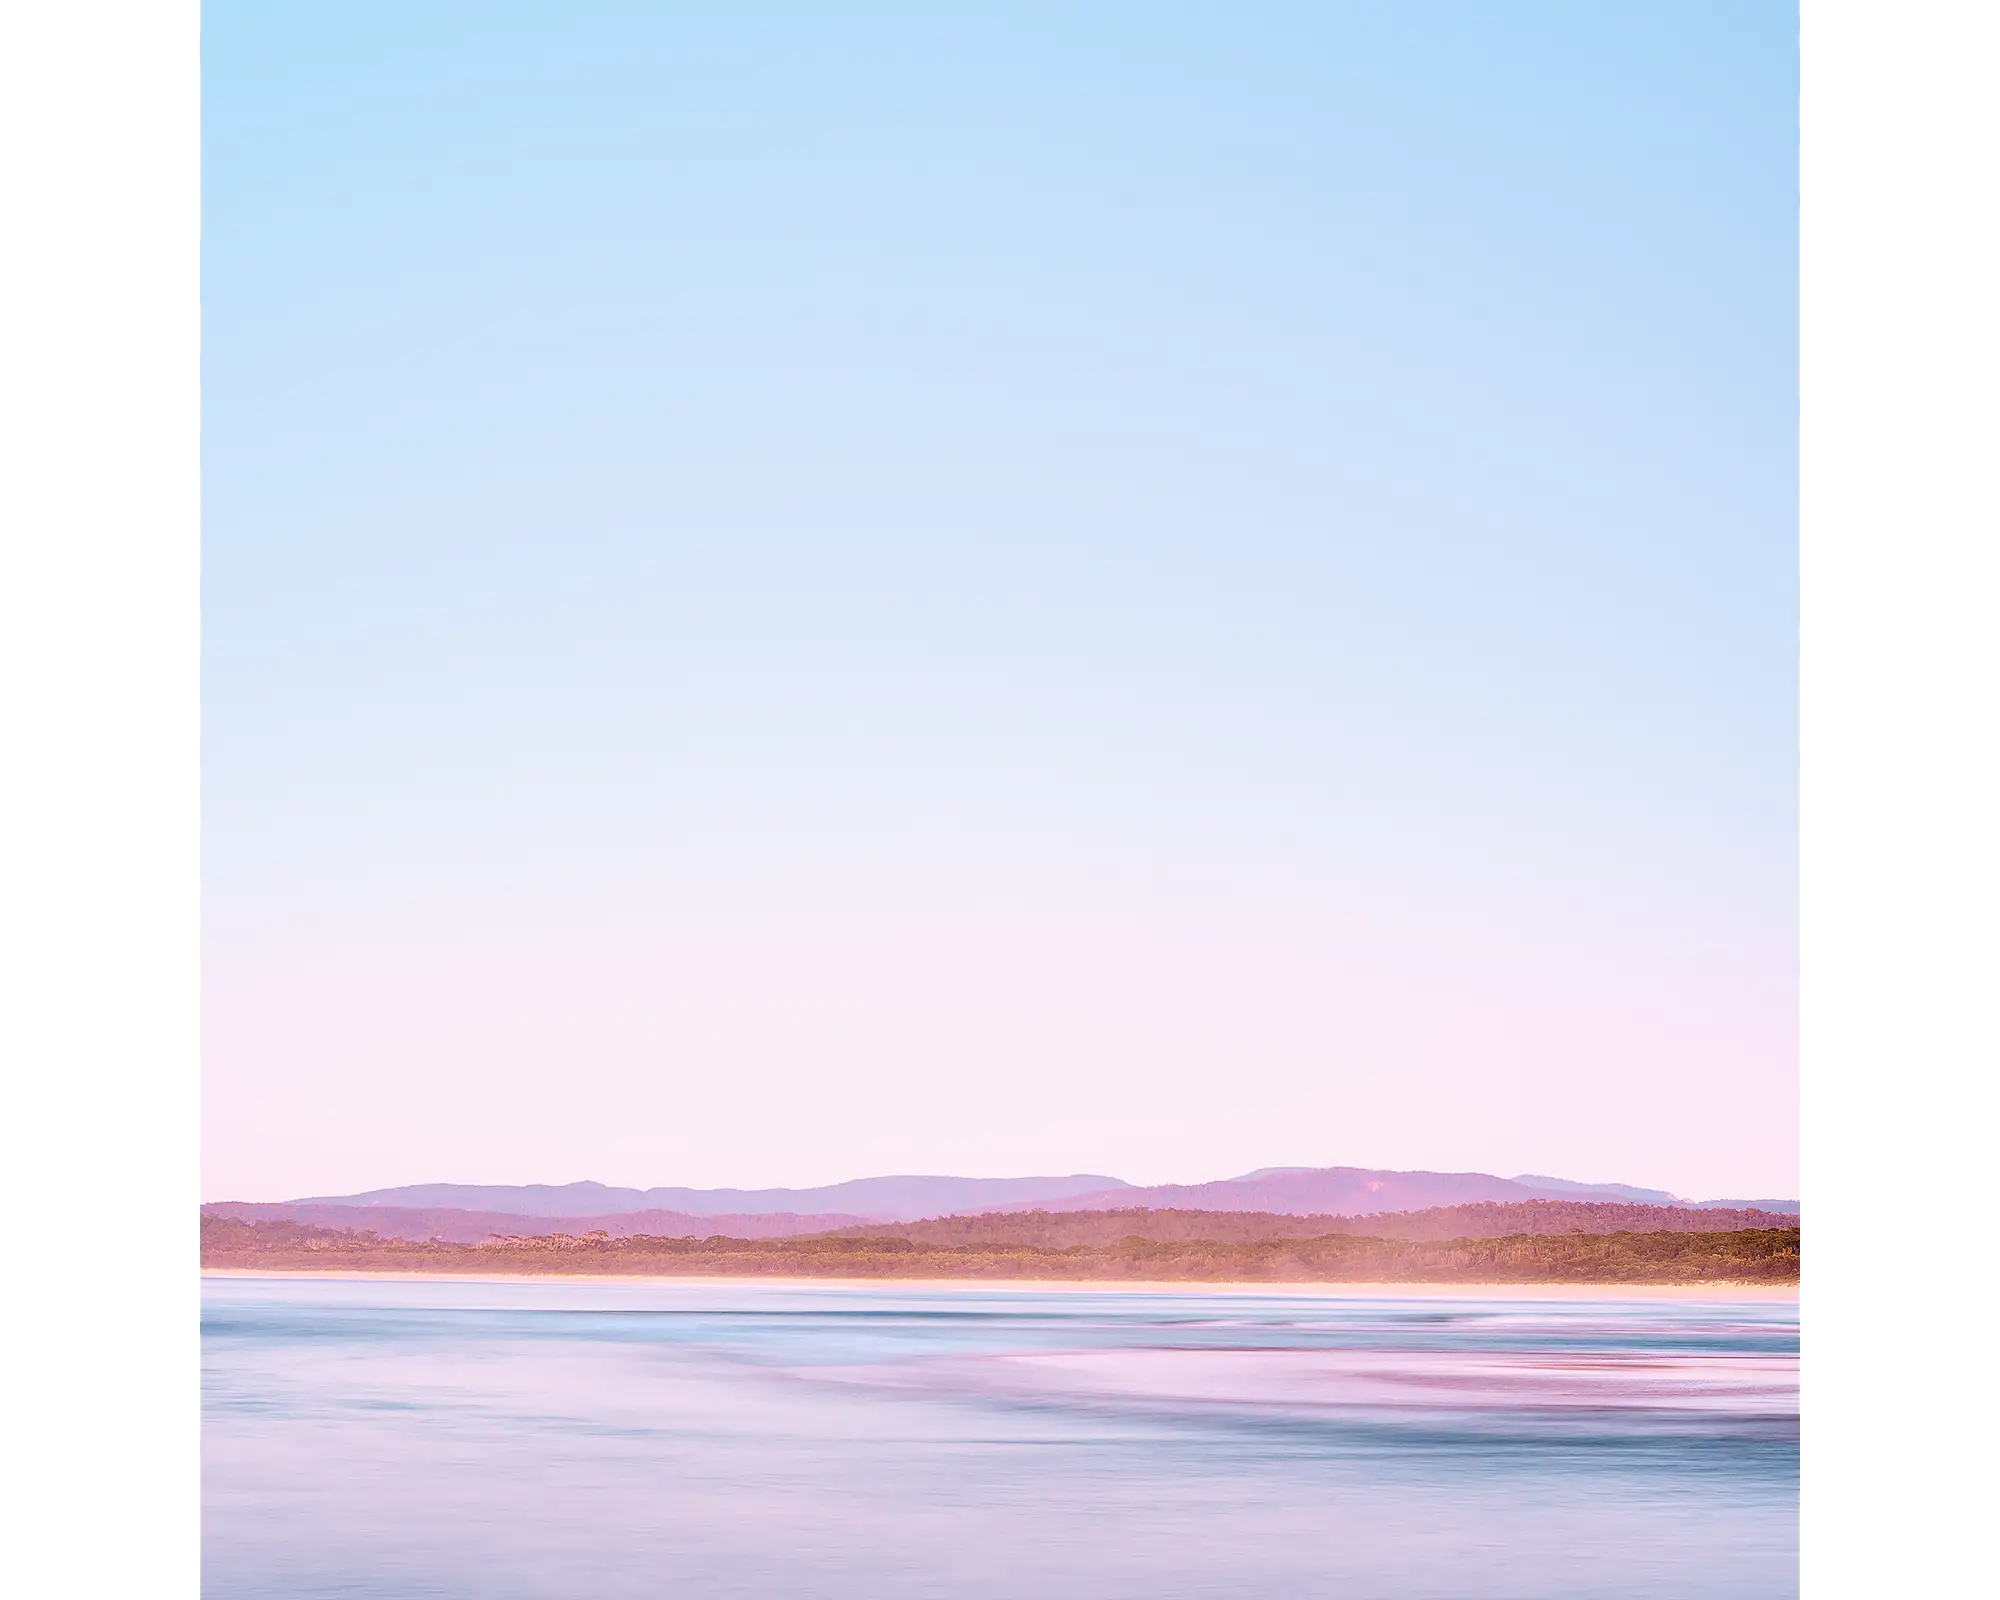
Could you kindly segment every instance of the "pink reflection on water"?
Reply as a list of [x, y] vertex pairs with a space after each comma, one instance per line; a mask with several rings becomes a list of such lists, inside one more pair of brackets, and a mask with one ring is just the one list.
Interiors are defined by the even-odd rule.
[[1795, 1415], [1798, 1403], [1798, 1369], [1795, 1355], [1544, 1355], [1514, 1352], [1420, 1352], [1385, 1350], [1157, 1349], [1020, 1353], [817, 1371], [821, 1379], [903, 1388], [984, 1393], [999, 1397], [1298, 1406], [1371, 1406], [1530, 1409], [1648, 1408], [1742, 1415]]

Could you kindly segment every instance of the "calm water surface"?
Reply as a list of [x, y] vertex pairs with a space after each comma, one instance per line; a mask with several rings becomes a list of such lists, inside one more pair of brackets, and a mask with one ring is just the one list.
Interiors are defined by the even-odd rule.
[[1797, 1594], [1798, 1326], [1795, 1302], [1549, 1301], [998, 1289], [207, 1279], [204, 1286], [204, 1593], [208, 1596], [623, 1600], [627, 1597], [1220, 1597], [1765, 1597]]

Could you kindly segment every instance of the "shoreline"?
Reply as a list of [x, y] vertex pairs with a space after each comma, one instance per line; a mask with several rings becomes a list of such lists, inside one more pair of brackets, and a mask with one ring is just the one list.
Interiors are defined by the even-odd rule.
[[1711, 1300], [1797, 1303], [1800, 1285], [1739, 1280], [1686, 1283], [1482, 1281], [1270, 1281], [801, 1276], [770, 1274], [697, 1274], [473, 1273], [331, 1269], [264, 1269], [203, 1266], [202, 1279], [301, 1279], [392, 1283], [406, 1280], [496, 1285], [518, 1282], [596, 1286], [618, 1285], [825, 1288], [887, 1292], [919, 1290], [1246, 1295], [1325, 1298], [1456, 1298], [1542, 1300]]

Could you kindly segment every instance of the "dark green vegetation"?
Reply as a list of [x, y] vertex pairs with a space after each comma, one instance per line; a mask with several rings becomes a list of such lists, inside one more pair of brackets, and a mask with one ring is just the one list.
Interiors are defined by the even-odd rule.
[[[461, 1244], [407, 1241], [286, 1222], [249, 1223], [222, 1217], [202, 1218], [203, 1267], [273, 1271], [417, 1272], [477, 1275], [517, 1274], [1224, 1282], [1797, 1283], [1801, 1238], [1797, 1226], [1701, 1231], [1513, 1232], [1496, 1236], [1424, 1236], [1418, 1214], [1360, 1219], [1197, 1212], [1090, 1212], [980, 1216], [762, 1240], [552, 1235]], [[1403, 1238], [1384, 1236], [1392, 1225], [1408, 1230]]]

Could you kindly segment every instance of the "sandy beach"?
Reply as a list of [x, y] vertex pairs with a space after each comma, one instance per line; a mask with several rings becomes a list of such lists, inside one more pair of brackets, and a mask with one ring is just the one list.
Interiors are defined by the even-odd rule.
[[1274, 1295], [1320, 1298], [1436, 1298], [1440, 1299], [1744, 1301], [1797, 1302], [1800, 1288], [1795, 1284], [1721, 1282], [1678, 1284], [1609, 1283], [1267, 1282], [911, 1278], [697, 1274], [693, 1275], [520, 1273], [487, 1274], [420, 1272], [298, 1271], [202, 1268], [203, 1278], [302, 1279], [393, 1282], [410, 1280], [499, 1284], [522, 1282], [616, 1285], [620, 1284], [741, 1285], [862, 1290], [880, 1293], [895, 1289], [1054, 1293], [1141, 1293], [1191, 1295]]

